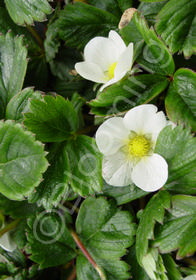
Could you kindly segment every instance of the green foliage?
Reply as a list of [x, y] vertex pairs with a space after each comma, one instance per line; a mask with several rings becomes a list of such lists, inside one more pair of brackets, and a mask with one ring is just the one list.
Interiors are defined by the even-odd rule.
[[168, 209], [170, 206], [170, 198], [168, 193], [164, 191], [160, 191], [158, 194], [154, 195], [152, 199], [149, 202], [141, 216], [139, 224], [136, 235], [136, 251], [137, 259], [140, 265], [142, 265], [145, 256], [148, 252], [149, 242], [150, 239], [153, 239], [154, 235], [154, 228], [156, 221], [160, 223], [164, 222], [163, 221], [165, 209]]
[[153, 73], [157, 73], [163, 75], [170, 75], [174, 73], [175, 67], [174, 62], [172, 56], [169, 51], [159, 38], [157, 36], [153, 29], [149, 29], [149, 28], [145, 20], [142, 16], [139, 15], [139, 13], [135, 12], [133, 16], [133, 20], [136, 27], [137, 28], [146, 44], [143, 49], [142, 54], [137, 58], [137, 62], [146, 70]]
[[[103, 279], [114, 280], [128, 279], [129, 275], [127, 272], [128, 268], [127, 264], [119, 260], [126, 252], [126, 248], [132, 245], [134, 241], [135, 226], [132, 222], [133, 218], [130, 213], [116, 208], [114, 201], [110, 200], [108, 201], [103, 198], [95, 198], [91, 197], [86, 199], [81, 206], [76, 223], [76, 230], [81, 240], [107, 278]], [[77, 262], [77, 268], [79, 280], [86, 279], [99, 279], [97, 272], [91, 268], [82, 255]]]
[[195, 184], [196, 176], [195, 172], [196, 156], [196, 138], [193, 138], [190, 133], [189, 129], [184, 129], [179, 126], [173, 129], [169, 126], [164, 128], [160, 134], [157, 141], [155, 151], [156, 152], [161, 155], [165, 158], [168, 164], [169, 170], [169, 177], [166, 186], [166, 188], [173, 192], [179, 193], [190, 194], [195, 194], [196, 192]]
[[81, 136], [79, 135], [76, 139], [70, 142], [69, 143], [66, 148], [67, 149], [70, 166], [70, 172], [65, 170], [65, 174], [69, 177], [71, 186], [75, 192], [79, 193], [82, 196], [87, 196], [94, 193], [96, 191], [100, 192], [102, 189], [103, 181], [101, 172], [102, 160], [102, 156], [97, 147], [94, 139], [86, 136]]
[[25, 114], [25, 118], [24, 123], [27, 128], [31, 131], [36, 134], [36, 138], [42, 141], [47, 142], [57, 142], [66, 140], [77, 130], [78, 124], [78, 120], [77, 115], [70, 101], [66, 100], [60, 96], [58, 94], [55, 99], [53, 96], [45, 96], [42, 100], [34, 99], [31, 100], [29, 106], [31, 112]]
[[165, 41], [173, 53], [179, 51], [183, 51], [185, 57], [189, 57], [196, 52], [196, 41], [195, 37], [196, 27], [196, 18], [195, 14], [196, 6], [196, 1], [194, 0], [191, 1], [187, 0], [180, 0], [182, 1], [174, 0], [170, 0], [164, 7], [160, 12], [157, 17], [157, 21], [156, 28], [157, 31]]
[[[0, 120], [0, 191], [0, 279], [19, 280], [58, 280], [62, 279], [95, 280], [149, 280], [180, 280], [196, 273], [193, 254], [196, 250], [195, 230], [196, 226], [195, 210], [196, 200], [196, 145], [194, 132], [196, 128], [196, 81], [195, 66], [196, 0], [143, 0], [139, 1], [127, 0], [78, 0], [74, 1], [24, 0], [0, 0]], [[152, 103], [165, 113], [171, 125], [164, 128], [159, 135], [156, 143], [155, 152], [163, 157], [168, 165], [168, 180], [159, 192], [145, 192], [133, 184], [123, 187], [115, 187], [107, 184], [102, 178], [102, 155], [95, 144], [95, 135], [99, 125], [109, 117], [123, 117], [127, 111], [138, 105]], [[100, 85], [82, 78], [75, 70], [75, 63], [83, 61], [83, 51], [86, 44], [97, 35], [107, 37], [111, 30], [118, 32], [127, 46], [133, 41], [134, 49], [132, 69], [119, 81], [99, 92]], [[120, 30], [118, 28], [120, 20], [125, 10], [135, 7], [124, 14], [128, 24]], [[16, 248], [13, 252], [7, 249], [15, 242]], [[107, 53], [112, 59], [113, 51]], [[105, 53], [100, 49], [99, 56]]]
[[5, 0], [5, 3], [9, 13], [14, 22], [20, 25], [29, 24], [29, 25], [33, 24], [33, 20], [40, 21], [47, 19], [45, 14], [50, 14], [52, 11], [52, 9], [48, 2], [48, 0], [37, 0], [31, 5], [28, 0]]
[[17, 37], [14, 39], [11, 34], [12, 33], [7, 33], [5, 36], [3, 35], [0, 36], [0, 89], [1, 93], [0, 100], [0, 117], [3, 118], [5, 113], [5, 108], [10, 99], [20, 91], [22, 87], [26, 71], [27, 63], [26, 56], [27, 58], [27, 50], [22, 44], [22, 37]]
[[187, 196], [183, 195], [177, 195], [172, 197], [172, 207], [169, 211], [169, 215], [167, 215], [163, 225], [158, 227], [157, 228], [155, 236], [155, 241], [153, 241], [153, 246], [158, 246], [161, 252], [170, 252], [179, 249], [177, 255], [178, 258], [183, 258], [184, 256], [194, 254], [196, 247], [196, 235], [195, 237], [196, 219], [195, 214], [196, 210], [195, 206], [196, 202], [196, 197]]
[[178, 69], [174, 75], [173, 83], [170, 86], [165, 102], [167, 113], [171, 120], [176, 123], [183, 123], [188, 126], [191, 126], [194, 131], [196, 130], [196, 73], [188, 69]]
[[39, 91], [35, 91], [31, 88], [26, 88], [14, 96], [10, 101], [7, 106], [6, 111], [6, 119], [14, 120], [20, 123], [24, 120], [24, 113], [28, 112], [29, 110], [29, 103], [30, 99], [41, 99], [42, 97], [41, 93]]
[[60, 12], [57, 22], [58, 31], [60, 38], [67, 42], [67, 46], [72, 47], [76, 47], [81, 50], [83, 49], [87, 42], [91, 39], [96, 36], [107, 36], [111, 29], [116, 29], [118, 24], [119, 19], [112, 14], [108, 12], [92, 6], [82, 3], [78, 2], [73, 5], [66, 5], [64, 10]]
[[117, 205], [120, 205], [125, 204], [129, 202], [144, 196], [146, 196], [147, 193], [144, 191], [140, 189], [133, 184], [129, 186], [125, 187], [115, 187], [104, 183], [103, 190], [103, 195], [107, 195], [106, 196], [115, 198]]
[[61, 199], [63, 195], [65, 195], [68, 190], [68, 182], [69, 176], [65, 173], [69, 171], [69, 163], [64, 144], [60, 143], [55, 143], [51, 145], [47, 158], [50, 165], [44, 175], [43, 174], [44, 179], [36, 190], [37, 191], [30, 196], [30, 201], [39, 203], [43, 205], [47, 209], [51, 209], [53, 206], [57, 206]]
[[10, 215], [13, 218], [21, 218], [30, 216], [34, 214], [37, 209], [37, 205], [36, 204], [28, 203], [28, 201], [27, 200], [19, 201], [14, 201], [7, 198], [1, 194], [0, 195], [0, 208], [2, 212], [6, 215]]
[[90, 102], [90, 106], [92, 106], [91, 112], [100, 115], [105, 115], [116, 114], [120, 112], [124, 112], [134, 107], [135, 106], [150, 102], [152, 100], [157, 96], [167, 87], [168, 83], [168, 79], [160, 75], [152, 74], [153, 75], [147, 74], [143, 74], [145, 75], [132, 76], [113, 85], [107, 88], [93, 100]]
[[45, 158], [45, 152], [43, 151], [43, 147], [41, 143], [36, 141], [31, 133], [25, 132], [21, 125], [13, 123], [12, 121], [0, 122], [0, 155], [1, 153], [0, 162], [1, 171], [0, 182], [0, 192], [4, 195], [10, 199], [17, 200], [23, 200], [24, 196], [26, 196], [33, 192], [34, 188], [40, 183], [42, 176], [41, 174], [46, 170], [47, 166], [47, 161]]
[[38, 213], [37, 217], [33, 217], [28, 221], [29, 228], [27, 229], [28, 235], [27, 234], [28, 242], [28, 251], [32, 254], [30, 258], [34, 261], [40, 264], [40, 268], [45, 268], [65, 264], [76, 256], [75, 248], [75, 244], [73, 240], [67, 227], [67, 225], [70, 221], [70, 216], [66, 213], [62, 214], [54, 209], [50, 212], [46, 212], [46, 211]]

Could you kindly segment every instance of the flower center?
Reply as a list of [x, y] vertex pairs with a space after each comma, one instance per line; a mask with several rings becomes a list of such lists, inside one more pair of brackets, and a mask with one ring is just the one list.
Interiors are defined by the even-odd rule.
[[111, 64], [108, 70], [108, 75], [110, 79], [114, 78], [114, 73], [117, 63], [118, 62], [113, 62], [115, 63]]
[[130, 140], [128, 144], [129, 153], [133, 156], [136, 157], [141, 157], [146, 156], [149, 152], [151, 148], [151, 143], [145, 136], [141, 135], [137, 135], [130, 139]]

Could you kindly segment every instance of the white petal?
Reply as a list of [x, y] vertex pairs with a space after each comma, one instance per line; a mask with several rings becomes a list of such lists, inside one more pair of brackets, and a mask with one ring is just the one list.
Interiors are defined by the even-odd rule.
[[143, 190], [146, 191], [152, 192], [157, 190], [164, 186], [168, 178], [168, 167], [167, 163], [163, 157], [157, 154], [153, 154], [152, 156], [144, 158], [135, 166], [134, 166], [132, 174], [132, 179], [136, 186], [137, 186]]
[[114, 78], [117, 74], [118, 77], [122, 72], [128, 72], [131, 68], [133, 60], [133, 43], [130, 43], [123, 53], [120, 56], [115, 69], [114, 74]]
[[118, 152], [111, 156], [107, 156], [103, 158], [102, 167], [102, 175], [105, 181], [109, 184], [115, 186], [126, 186], [132, 183], [131, 177], [132, 165], [126, 158], [124, 153], [123, 153], [119, 151]]
[[143, 133], [143, 130], [145, 125], [149, 118], [150, 120], [157, 111], [157, 107], [155, 105], [149, 104], [145, 104], [143, 105], [137, 106], [127, 112], [125, 116], [123, 121], [125, 126], [127, 129], [135, 131], [137, 133]]
[[125, 143], [124, 144], [124, 139], [128, 138], [129, 132], [124, 126], [123, 123], [123, 118], [119, 117], [115, 117], [109, 119], [102, 124], [98, 129], [95, 136], [96, 142], [100, 151], [105, 155], [111, 155], [117, 152]]
[[104, 73], [101, 68], [97, 64], [84, 61], [86, 62], [80, 62], [75, 64], [75, 68], [78, 73], [79, 74], [84, 78], [88, 80], [90, 80], [94, 82], [100, 83], [104, 83], [106, 78]]
[[109, 33], [109, 37], [112, 41], [113, 40], [120, 52], [120, 53], [124, 52], [124, 51], [126, 48], [126, 46], [124, 42], [118, 33], [113, 30], [112, 29]]
[[113, 84], [118, 82], [119, 81], [125, 76], [126, 72], [121, 73], [119, 76], [117, 76], [115, 77], [104, 84], [99, 90], [101, 93], [103, 90], [103, 89]]
[[117, 61], [120, 55], [120, 51], [116, 45], [111, 39], [102, 37], [96, 37], [91, 40], [88, 43], [85, 47], [84, 51], [84, 55], [85, 61], [95, 63], [100, 66], [100, 68], [104, 71], [108, 71], [110, 65]]
[[160, 112], [153, 114], [150, 118], [146, 119], [146, 121], [143, 128], [144, 133], [148, 133], [152, 135], [152, 140], [154, 143], [155, 145], [158, 136], [160, 132], [167, 124], [166, 118], [163, 112], [161, 110]]

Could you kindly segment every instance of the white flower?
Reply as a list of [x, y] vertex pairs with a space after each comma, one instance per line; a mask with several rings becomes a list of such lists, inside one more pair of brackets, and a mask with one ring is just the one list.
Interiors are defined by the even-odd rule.
[[135, 107], [126, 113], [125, 117], [114, 117], [107, 120], [99, 127], [96, 133], [96, 142], [100, 151], [103, 153], [104, 157], [103, 156], [102, 171], [103, 177], [108, 184], [115, 186], [125, 186], [133, 183], [144, 191], [155, 191], [161, 188], [166, 183], [168, 176], [168, 165], [164, 158], [158, 154], [154, 153], [154, 150], [157, 138], [161, 130], [168, 124], [165, 116], [162, 111], [157, 113], [157, 107], [150, 104], [146, 104]]
[[109, 38], [101, 37], [96, 37], [90, 40], [84, 49], [84, 57], [85, 61], [83, 62], [76, 63], [75, 68], [78, 73], [84, 78], [95, 82], [105, 84], [100, 88], [100, 92], [106, 87], [117, 82], [123, 78], [127, 72], [131, 69], [133, 57], [133, 43], [130, 43], [127, 48], [125, 44], [121, 37], [113, 30], [109, 32]]

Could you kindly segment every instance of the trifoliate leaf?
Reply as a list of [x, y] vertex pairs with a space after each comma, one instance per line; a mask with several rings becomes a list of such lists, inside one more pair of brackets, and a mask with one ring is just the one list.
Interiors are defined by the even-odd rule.
[[[85, 247], [91, 256], [106, 276], [108, 280], [121, 280], [129, 278], [129, 273], [127, 272], [129, 268], [127, 264], [119, 259], [121, 257], [126, 253], [126, 248], [132, 245], [134, 241], [135, 226], [132, 222], [133, 218], [129, 212], [116, 209], [114, 201], [107, 201], [104, 197], [96, 198], [90, 197], [85, 200], [82, 205], [79, 212], [76, 223], [76, 231]], [[77, 261], [77, 266], [78, 280], [89, 279], [100, 279], [98, 274], [81, 255]]]
[[109, 185], [105, 182], [104, 181], [103, 191], [103, 195], [107, 195], [106, 196], [115, 198], [117, 205], [122, 205], [139, 198], [147, 195], [147, 192], [144, 191], [137, 187], [133, 184], [129, 186], [123, 187], [116, 187]]
[[185, 57], [189, 57], [196, 52], [196, 40], [195, 36], [196, 28], [196, 17], [195, 13], [196, 7], [196, 0], [189, 1], [191, 0], [180, 0], [182, 1], [174, 0], [170, 0], [164, 7], [160, 12], [157, 17], [156, 29], [158, 33], [165, 41], [167, 45], [169, 45], [170, 50], [174, 53], [178, 51], [183, 51]]
[[196, 174], [195, 170], [196, 158], [196, 138], [193, 138], [190, 133], [189, 129], [184, 129], [180, 126], [175, 127], [177, 128], [172, 129], [170, 125], [161, 131], [158, 138], [156, 143], [155, 152], [163, 156], [168, 163], [169, 175], [168, 180], [164, 188], [166, 188], [172, 192], [178, 193], [191, 194], [196, 194]]
[[35, 262], [40, 264], [40, 268], [45, 268], [65, 264], [76, 256], [74, 239], [73, 240], [67, 227], [70, 217], [67, 213], [62, 214], [59, 210], [54, 209], [50, 212], [45, 211], [38, 213], [37, 217], [30, 218], [28, 223], [29, 227], [27, 231], [28, 247], [28, 251], [32, 254], [30, 258]]
[[136, 235], [136, 253], [139, 264], [142, 265], [144, 256], [148, 253], [149, 240], [154, 238], [154, 228], [156, 221], [160, 223], [162, 222], [164, 217], [165, 209], [168, 209], [170, 206], [170, 199], [169, 194], [165, 191], [160, 191], [155, 195], [153, 196], [146, 206], [140, 219], [139, 226]]
[[99, 115], [105, 115], [116, 114], [120, 112], [126, 111], [138, 105], [142, 104], [147, 103], [153, 99], [157, 96], [167, 87], [168, 83], [168, 79], [160, 75], [152, 74], [140, 74], [142, 75], [128, 77], [126, 80], [123, 80], [116, 84], [106, 88], [102, 93], [98, 95], [96, 99], [92, 100], [90, 103], [92, 113]]
[[36, 190], [36, 192], [31, 195], [30, 200], [32, 202], [36, 202], [43, 205], [47, 210], [57, 205], [68, 190], [68, 184], [69, 176], [65, 173], [69, 171], [69, 163], [67, 154], [63, 143], [55, 143], [51, 145], [47, 158], [50, 165], [47, 170], [45, 174], [43, 175], [44, 179]]
[[72, 135], [72, 133], [76, 131], [78, 126], [78, 120], [77, 115], [71, 102], [58, 95], [57, 95], [55, 99], [53, 96], [45, 96], [42, 100], [38, 100], [34, 99], [30, 101], [29, 107], [31, 112], [25, 114], [25, 118], [24, 123], [28, 129], [36, 134], [36, 138], [42, 141], [47, 142], [58, 142], [66, 140]]
[[29, 103], [30, 99], [41, 99], [42, 97], [41, 93], [39, 91], [35, 91], [31, 88], [26, 88], [14, 96], [10, 101], [7, 106], [6, 111], [6, 119], [9, 119], [14, 120], [21, 123], [22, 122], [24, 118], [23, 114], [29, 111]]
[[102, 154], [99, 152], [94, 139], [87, 136], [82, 135], [77, 137], [76, 139], [71, 141], [66, 147], [70, 165], [70, 172], [64, 171], [70, 178], [71, 185], [74, 191], [78, 193], [82, 196], [86, 196], [90, 194], [94, 194], [95, 191], [100, 192], [102, 189], [103, 184], [102, 173]]
[[33, 21], [42, 21], [46, 19], [46, 14], [50, 14], [52, 11], [52, 9], [48, 2], [48, 0], [37, 0], [32, 3], [27, 0], [5, 0], [5, 3], [9, 13], [12, 19], [16, 24], [23, 25], [27, 24], [29, 25], [33, 24]]
[[4, 195], [10, 199], [17, 200], [23, 200], [24, 196], [27, 196], [31, 194], [36, 186], [39, 184], [42, 178], [42, 173], [46, 170], [47, 166], [47, 161], [45, 158], [45, 153], [42, 144], [34, 139], [33, 135], [29, 132], [25, 132], [22, 126], [11, 121], [4, 122], [0, 122], [0, 192]]
[[196, 131], [196, 73], [188, 69], [178, 69], [174, 75], [173, 82], [170, 86], [165, 100], [165, 104], [167, 113], [169, 117], [173, 122], [177, 122], [182, 123], [188, 126], [191, 126], [194, 131]]
[[133, 21], [136, 27], [139, 31], [143, 38], [146, 44], [143, 49], [142, 54], [137, 58], [137, 62], [146, 70], [153, 73], [157, 73], [163, 75], [172, 75], [175, 69], [173, 58], [169, 51], [163, 43], [157, 36], [153, 29], [149, 29], [147, 23], [144, 18], [140, 16], [138, 12], [135, 12], [133, 16]]
[[118, 25], [119, 19], [111, 13], [89, 5], [82, 3], [78, 2], [73, 5], [66, 5], [64, 10], [60, 11], [59, 17], [57, 21], [57, 25], [60, 38], [66, 41], [66, 45], [70, 47], [76, 47], [82, 51], [84, 47], [88, 42], [89, 40], [96, 36], [108, 36], [109, 31], [112, 29], [116, 29]]
[[172, 207], [169, 211], [169, 215], [166, 218], [163, 225], [158, 226], [156, 232], [155, 236], [155, 240], [152, 245], [158, 247], [161, 252], [170, 252], [178, 249], [177, 257], [182, 258], [188, 255], [195, 253], [196, 249], [196, 237], [195, 233], [196, 227], [196, 197], [187, 196], [183, 195], [177, 195], [172, 197]]
[[27, 54], [27, 50], [22, 44], [22, 37], [13, 38], [10, 32], [5, 35], [0, 35], [0, 93], [1, 91], [0, 102], [1, 107], [0, 113], [0, 117], [4, 118], [5, 108], [8, 101], [15, 95], [20, 92], [22, 87], [27, 66], [27, 59], [26, 61]]

